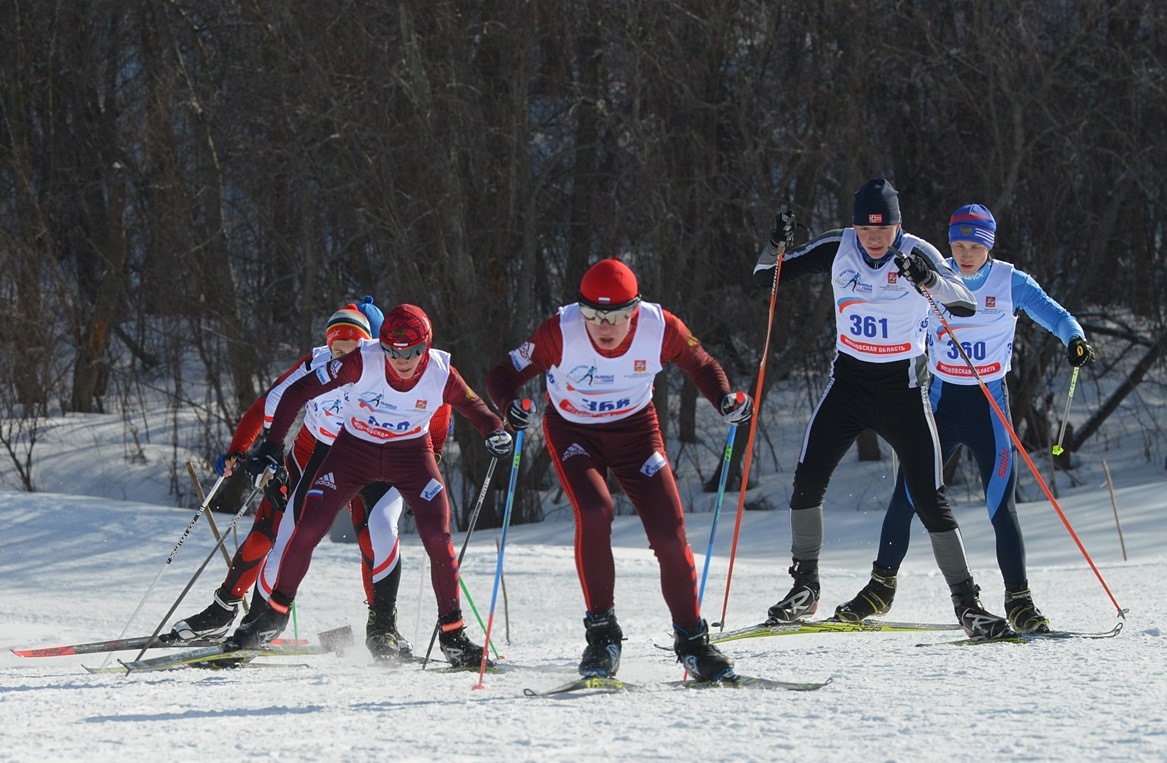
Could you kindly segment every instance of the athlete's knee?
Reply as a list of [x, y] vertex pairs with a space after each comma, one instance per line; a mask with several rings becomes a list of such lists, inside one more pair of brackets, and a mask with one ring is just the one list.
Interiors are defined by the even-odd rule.
[[916, 512], [927, 531], [931, 533], [948, 531], [957, 529], [958, 525], [952, 512], [942, 494], [938, 494], [939, 500], [917, 501], [915, 506]]
[[790, 508], [795, 510], [813, 508], [821, 505], [832, 474], [808, 466], [804, 463], [800, 463], [796, 468], [793, 488], [790, 501]]

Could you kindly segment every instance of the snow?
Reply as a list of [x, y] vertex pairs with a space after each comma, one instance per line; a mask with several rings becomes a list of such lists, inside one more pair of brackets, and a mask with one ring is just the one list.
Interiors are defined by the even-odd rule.
[[[167, 506], [169, 451], [140, 455], [122, 469], [120, 425], [93, 417], [68, 423], [84, 450], [53, 449], [53, 466], [37, 474], [42, 493], [0, 492], [0, 760], [420, 760], [673, 759], [1074, 760], [1167, 760], [1167, 587], [1162, 583], [1167, 544], [1162, 455], [1152, 464], [1139, 437], [1111, 437], [1103, 453], [1080, 452], [1073, 485], [1059, 473], [1060, 505], [1120, 605], [1130, 610], [1118, 638], [967, 647], [938, 646], [954, 632], [801, 635], [733, 642], [725, 646], [742, 673], [796, 681], [834, 679], [819, 692], [681, 690], [662, 686], [683, 676], [670, 653], [653, 645], [672, 643], [657, 570], [636, 517], [618, 517], [613, 539], [617, 561], [617, 610], [626, 638], [620, 677], [654, 687], [653, 692], [527, 699], [523, 687], [545, 688], [572, 679], [583, 644], [582, 601], [574, 566], [570, 520], [510, 528], [505, 557], [505, 605], [500, 593], [493, 630], [501, 652], [520, 669], [487, 674], [479, 691], [476, 674], [376, 668], [361, 645], [365, 613], [356, 546], [324, 540], [297, 599], [300, 637], [350, 624], [359, 644], [344, 654], [279, 659], [304, 666], [114, 675], [92, 675], [81, 667], [103, 664], [104, 654], [27, 660], [7, 651], [150, 633], [213, 546], [205, 518], [199, 521], [172, 564], [163, 565], [195, 510]], [[1104, 630], [1116, 623], [1115, 606], [1045, 497], [1020, 505], [1035, 599], [1057, 628]], [[849, 455], [828, 493], [821, 616], [855, 593], [866, 580], [891, 480], [889, 463], [859, 464]], [[789, 539], [787, 511], [745, 512], [726, 617], [729, 629], [755, 622], [788, 587]], [[946, 590], [921, 530], [901, 573], [891, 620], [955, 622]], [[978, 488], [957, 486], [951, 492], [984, 603], [1001, 612], [1002, 588]], [[402, 631], [424, 653], [436, 614], [416, 534], [403, 538]], [[699, 492], [695, 462], [706, 475], [717, 462], [716, 444], [675, 454], [699, 573], [708, 541], [714, 496]], [[756, 495], [784, 507], [798, 436], [798, 421], [771, 434], [782, 454], [755, 457]], [[465, 559], [464, 578], [484, 619], [491, 605], [498, 530], [479, 530]], [[730, 491], [722, 510], [704, 609], [710, 620], [720, 617], [739, 495]], [[204, 608], [225, 569], [217, 554], [171, 621]], [[1101, 458], [1109, 463], [1128, 558], [1123, 556]], [[1042, 496], [1029, 477], [1022, 480], [1026, 497]], [[215, 515], [222, 530], [232, 515]]]

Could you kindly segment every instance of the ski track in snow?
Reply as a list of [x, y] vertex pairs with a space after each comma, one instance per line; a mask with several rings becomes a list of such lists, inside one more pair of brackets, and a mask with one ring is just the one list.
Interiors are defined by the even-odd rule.
[[[267, 659], [305, 665], [216, 671], [188, 670], [127, 676], [86, 674], [81, 665], [101, 665], [104, 655], [22, 660], [6, 650], [118, 637], [193, 513], [186, 510], [62, 495], [0, 493], [5, 530], [0, 549], [0, 706], [0, 760], [205, 760], [251, 758], [290, 760], [432, 760], [442, 755], [467, 760], [570, 760], [608, 756], [631, 760], [804, 758], [898, 760], [1162, 760], [1167, 757], [1167, 637], [1162, 574], [1165, 544], [1161, 475], [1149, 470], [1143, 483], [1119, 490], [1129, 561], [1122, 561], [1106, 488], [1083, 488], [1061, 502], [1120, 603], [1131, 611], [1117, 639], [971, 647], [915, 646], [959, 637], [959, 633], [819, 634], [738, 641], [723, 645], [742, 672], [783, 680], [835, 680], [817, 692], [658, 689], [650, 693], [524, 698], [523, 687], [549, 687], [572, 679], [583, 644], [582, 603], [571, 550], [572, 526], [560, 523], [510, 528], [506, 558], [507, 612], [498, 601], [493, 634], [501, 652], [523, 669], [487, 674], [479, 691], [476, 673], [444, 674], [373, 666], [361, 644], [365, 612], [355, 545], [323, 542], [298, 599], [300, 636], [349, 624], [359, 643], [345, 654]], [[617, 611], [626, 636], [620, 676], [631, 682], [659, 684], [682, 676], [671, 654], [653, 645], [672, 643], [655, 564], [635, 517], [619, 517], [616, 526]], [[1114, 608], [1047, 502], [1021, 506], [1030, 552], [1030, 579], [1038, 603], [1058, 628], [1105, 629], [1114, 622]], [[746, 513], [732, 585], [727, 627], [755, 622], [787, 587], [788, 535], [786, 511]], [[839, 508], [827, 512], [821, 617], [861, 587], [869, 569], [880, 514]], [[949, 622], [953, 617], [946, 590], [921, 532], [903, 568], [891, 619]], [[212, 546], [202, 520], [125, 635], [149, 634]], [[423, 653], [433, 625], [433, 599], [427, 583], [418, 596], [424, 555], [415, 535], [404, 537], [401, 630]], [[957, 509], [985, 605], [1001, 612], [1001, 590], [984, 509], [967, 504]], [[484, 618], [490, 609], [497, 530], [479, 530], [464, 565], [465, 579]], [[703, 610], [712, 621], [721, 614], [734, 514], [732, 493], [723, 512]], [[216, 557], [171, 621], [205, 607], [225, 567]], [[700, 573], [712, 515], [691, 515], [689, 532]]]
[[[1167, 761], [1167, 592], [1163, 572], [1167, 559], [1166, 478], [1148, 434], [1102, 433], [1076, 459], [1073, 477], [1059, 472], [1060, 503], [1120, 604], [1131, 611], [1116, 639], [918, 648], [916, 644], [957, 638], [959, 632], [816, 634], [725, 643], [740, 673], [793, 681], [834, 679], [817, 692], [667, 689], [683, 673], [671, 654], [653, 643], [671, 644], [670, 621], [660, 593], [658, 569], [636, 517], [618, 516], [614, 529], [617, 612], [626, 637], [619, 677], [660, 688], [648, 693], [525, 698], [524, 687], [546, 688], [571, 680], [584, 643], [583, 604], [573, 559], [571, 511], [564, 503], [546, 506], [548, 522], [510, 528], [505, 563], [506, 610], [500, 594], [493, 632], [501, 652], [521, 669], [485, 676], [483, 690], [473, 690], [478, 674], [376, 668], [362, 646], [365, 608], [356, 546], [326, 541], [318, 548], [297, 602], [299, 636], [350, 624], [358, 643], [345, 654], [284, 658], [284, 667], [178, 671], [127, 676], [88, 674], [82, 666], [103, 664], [104, 654], [25, 660], [7, 650], [149, 634], [213, 545], [202, 519], [134, 618], [135, 611], [194, 512], [166, 507], [172, 449], [148, 441], [131, 450], [119, 416], [55, 418], [42, 434], [34, 479], [43, 493], [0, 493], [0, 761], [188, 761], [270, 759], [283, 761], [623, 759], [959, 761], [1008, 760]], [[789, 586], [788, 489], [806, 412], [803, 404], [776, 408], [753, 464], [751, 502], [764, 498], [776, 511], [746, 511], [735, 563], [726, 628], [756, 623]], [[1115, 622], [1115, 609], [1051, 506], [1022, 465], [1019, 492], [1034, 502], [1019, 504], [1035, 600], [1058, 628], [1101, 631]], [[827, 492], [820, 617], [828, 615], [866, 582], [892, 480], [892, 462], [858, 463], [851, 452]], [[699, 489], [720, 458], [724, 430], [716, 422], [701, 431], [709, 446], [670, 446], [699, 573], [703, 567], [715, 496]], [[932, 559], [926, 536], [918, 525], [889, 619], [954, 622], [946, 587]], [[949, 490], [985, 606], [1002, 611], [1002, 589], [979, 487], [956, 483]], [[403, 541], [400, 629], [424, 653], [436, 614], [418, 537], [407, 533]], [[709, 621], [720, 619], [738, 496], [726, 493], [703, 607]], [[462, 571], [483, 618], [490, 610], [498, 530], [478, 529]], [[218, 555], [167, 624], [205, 608], [225, 569]], [[1100, 459], [1110, 461], [1129, 559], [1124, 562]], [[1098, 404], [1088, 384], [1074, 401], [1078, 413]], [[0, 465], [0, 484], [15, 485]], [[450, 495], [461, 495], [455, 470]], [[221, 530], [231, 515], [217, 514]]]

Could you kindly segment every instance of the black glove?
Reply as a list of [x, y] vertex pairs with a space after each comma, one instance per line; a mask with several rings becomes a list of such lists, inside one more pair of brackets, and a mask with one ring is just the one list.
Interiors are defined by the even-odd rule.
[[537, 411], [534, 402], [528, 399], [512, 401], [508, 408], [506, 416], [509, 423], [515, 431], [522, 431], [529, 427], [534, 421], [535, 415]]
[[1069, 363], [1074, 367], [1080, 367], [1092, 363], [1095, 359], [1095, 352], [1087, 342], [1081, 337], [1075, 336], [1071, 340], [1067, 347], [1067, 354]]
[[777, 250], [784, 245], [788, 250], [794, 246], [795, 226], [795, 216], [791, 210], [785, 209], [777, 214], [772, 221], [770, 231], [770, 246]]
[[928, 287], [934, 285], [938, 277], [935, 271], [930, 267], [923, 256], [915, 252], [905, 255], [898, 253], [895, 260], [900, 276], [908, 278], [914, 285]]
[[237, 451], [230, 453], [225, 453], [218, 456], [215, 461], [213, 467], [214, 471], [217, 476], [223, 476], [226, 470], [228, 460], [232, 460], [236, 463], [232, 464], [232, 469], [239, 464], [242, 460], [246, 458], [246, 454]]
[[752, 416], [752, 399], [742, 391], [724, 396], [720, 403], [720, 411], [725, 421], [733, 425], [742, 425], [748, 423]]
[[266, 439], [261, 444], [255, 455], [248, 459], [244, 466], [244, 470], [251, 476], [256, 487], [261, 486], [265, 471], [271, 470], [273, 479], [278, 483], [286, 480], [286, 471], [282, 463], [283, 455], [283, 446]]
[[510, 456], [513, 451], [513, 440], [510, 434], [502, 430], [495, 430], [488, 435], [485, 439], [485, 443], [486, 447], [493, 457], [500, 459], [504, 459]]

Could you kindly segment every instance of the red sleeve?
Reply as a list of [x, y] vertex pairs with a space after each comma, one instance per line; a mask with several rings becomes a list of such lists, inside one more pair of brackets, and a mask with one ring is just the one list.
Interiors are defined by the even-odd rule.
[[326, 392], [347, 384], [356, 382], [361, 376], [363, 365], [361, 352], [351, 352], [341, 358], [332, 360], [296, 381], [285, 390], [276, 409], [267, 439], [273, 442], [282, 444], [291, 425], [299, 412], [308, 401]]
[[449, 403], [458, 413], [470, 421], [471, 425], [484, 437], [493, 432], [504, 428], [503, 422], [489, 409], [484, 400], [477, 395], [466, 383], [455, 368], [451, 366], [449, 376], [444, 389], [443, 399], [445, 403]]
[[521, 387], [535, 377], [543, 374], [562, 361], [563, 341], [559, 323], [559, 316], [555, 315], [543, 322], [523, 344], [509, 353], [507, 358], [491, 369], [487, 376], [486, 387], [488, 395], [499, 411], [505, 411], [516, 398]]
[[281, 384], [288, 377], [300, 368], [310, 363], [313, 355], [309, 353], [300, 358], [282, 374], [278, 378], [273, 385], [250, 406], [238, 424], [226, 453], [246, 452], [258, 437], [263, 428], [265, 404], [270, 391]]
[[246, 453], [259, 435], [263, 427], [266, 392], [250, 406], [239, 422], [226, 452], [231, 453]]
[[732, 392], [722, 367], [705, 351], [700, 342], [680, 319], [666, 310], [662, 310], [666, 323], [661, 359], [663, 363], [672, 362], [694, 382], [705, 398], [717, 407], [724, 396]]
[[429, 432], [432, 449], [435, 454], [441, 454], [450, 431], [452, 411], [450, 404], [442, 404], [429, 422]]

